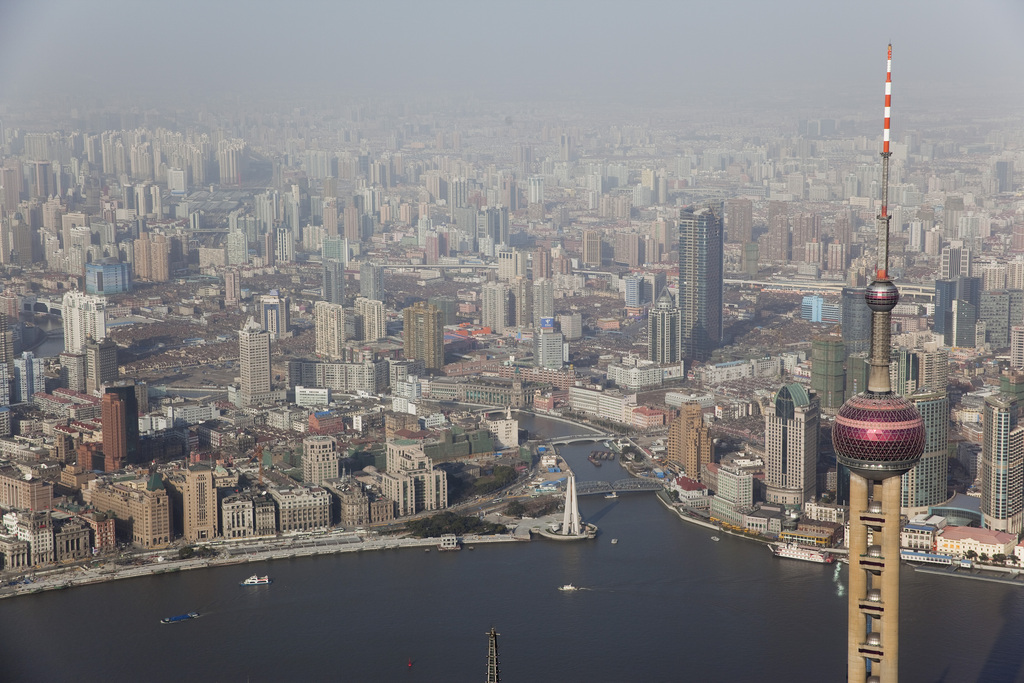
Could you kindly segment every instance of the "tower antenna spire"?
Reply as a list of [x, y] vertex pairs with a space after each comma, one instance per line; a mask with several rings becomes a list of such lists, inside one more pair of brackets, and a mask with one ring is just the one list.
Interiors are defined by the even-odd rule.
[[878, 217], [878, 262], [876, 279], [880, 281], [888, 279], [888, 241], [890, 216], [888, 214], [888, 184], [889, 162], [891, 156], [890, 145], [891, 99], [891, 79], [892, 47], [891, 42], [888, 46], [884, 104], [882, 155], [882, 199], [880, 213]]

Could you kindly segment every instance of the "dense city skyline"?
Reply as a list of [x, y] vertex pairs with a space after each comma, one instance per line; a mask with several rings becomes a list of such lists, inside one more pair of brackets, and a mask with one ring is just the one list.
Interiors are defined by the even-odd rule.
[[[1024, 126], [1015, 105], [1024, 76], [1024, 10], [1013, 3], [858, 5], [855, 12], [803, 1], [685, 5], [403, 3], [208, 6], [188, 1], [171, 6], [60, 2], [45, 17], [24, 1], [0, 8], [0, 63], [19, 67], [0, 70], [0, 598], [133, 576], [308, 554], [410, 547], [448, 552], [470, 543], [521, 543], [540, 536], [562, 545], [601, 546], [597, 522], [615, 527], [616, 498], [654, 492], [656, 513], [702, 530], [712, 542], [766, 544], [774, 557], [824, 565], [850, 560], [838, 597], [847, 601], [849, 678], [893, 683], [899, 671], [901, 563], [1016, 586], [1024, 554]], [[187, 630], [198, 611], [160, 619]], [[578, 495], [611, 499], [598, 515]], [[840, 666], [839, 639], [826, 646]]]

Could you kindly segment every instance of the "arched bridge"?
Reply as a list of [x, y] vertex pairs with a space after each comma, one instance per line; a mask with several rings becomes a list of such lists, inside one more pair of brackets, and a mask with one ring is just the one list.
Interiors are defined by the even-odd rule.
[[577, 482], [577, 496], [600, 494], [651, 491], [657, 491], [663, 488], [663, 480], [644, 478], [631, 478], [614, 481], [591, 481]]
[[62, 298], [52, 298], [44, 296], [27, 296], [22, 298], [21, 302], [23, 311], [29, 313], [48, 313], [60, 316], [62, 313], [62, 307], [63, 303]]
[[593, 442], [598, 442], [608, 439], [612, 435], [589, 433], [591, 434], [572, 435], [559, 437], [550, 441], [550, 445], [564, 445], [576, 443]]

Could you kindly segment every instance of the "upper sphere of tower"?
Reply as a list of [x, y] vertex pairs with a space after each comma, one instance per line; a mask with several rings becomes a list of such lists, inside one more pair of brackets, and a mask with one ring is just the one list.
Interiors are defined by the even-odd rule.
[[900, 297], [899, 292], [895, 285], [891, 281], [885, 280], [877, 280], [868, 285], [865, 291], [865, 300], [869, 308], [874, 311], [885, 312], [892, 311], [898, 303]]
[[919, 412], [909, 400], [894, 394], [858, 394], [847, 401], [838, 412], [834, 423], [832, 437], [838, 460], [853, 471], [868, 479], [879, 480], [904, 473], [915, 465], [924, 451], [925, 431], [923, 420]]

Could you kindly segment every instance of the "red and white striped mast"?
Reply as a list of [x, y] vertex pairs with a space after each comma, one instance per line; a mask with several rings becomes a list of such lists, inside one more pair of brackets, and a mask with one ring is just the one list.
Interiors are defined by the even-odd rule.
[[880, 214], [878, 218], [879, 244], [878, 265], [876, 279], [882, 281], [887, 280], [888, 250], [888, 240], [890, 219], [887, 207], [889, 162], [891, 154], [890, 149], [891, 93], [891, 78], [892, 44], [888, 45], [884, 106], [882, 164], [882, 200]]

